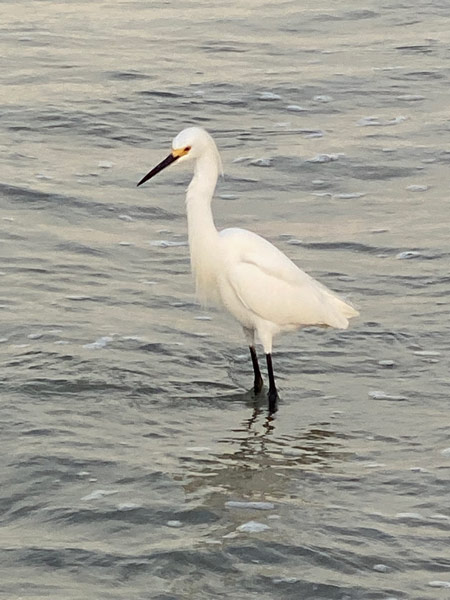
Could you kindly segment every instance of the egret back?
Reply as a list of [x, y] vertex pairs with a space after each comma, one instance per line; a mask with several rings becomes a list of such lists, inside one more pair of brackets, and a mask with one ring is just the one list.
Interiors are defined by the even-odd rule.
[[325, 286], [301, 270], [285, 255], [268, 241], [254, 233], [245, 230], [232, 228], [222, 231], [220, 235], [224, 259], [224, 267], [228, 282], [243, 305], [257, 317], [278, 325], [280, 330], [309, 325], [324, 325], [344, 329], [348, 327], [348, 319], [358, 314], [356, 310], [341, 299]]

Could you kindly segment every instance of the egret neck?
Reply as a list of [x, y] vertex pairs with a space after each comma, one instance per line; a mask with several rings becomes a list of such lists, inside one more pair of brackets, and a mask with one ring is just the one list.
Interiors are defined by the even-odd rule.
[[194, 175], [188, 187], [186, 198], [189, 243], [191, 263], [191, 267], [196, 279], [196, 289], [199, 300], [203, 303], [218, 301], [218, 293], [216, 279], [220, 260], [219, 247], [219, 234], [214, 223], [211, 207], [211, 203], [219, 173], [219, 166], [215, 155], [204, 153], [198, 157], [195, 164]]

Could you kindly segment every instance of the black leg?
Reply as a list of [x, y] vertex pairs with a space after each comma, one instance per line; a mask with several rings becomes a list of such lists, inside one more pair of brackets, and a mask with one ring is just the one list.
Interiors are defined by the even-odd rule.
[[268, 395], [269, 407], [269, 412], [276, 412], [277, 408], [278, 393], [276, 387], [273, 370], [272, 361], [272, 356], [269, 352], [266, 356], [267, 366], [269, 378], [269, 391]]
[[263, 386], [263, 382], [259, 366], [257, 355], [254, 346], [249, 346], [253, 366], [254, 374], [254, 390], [255, 394], [259, 394]]

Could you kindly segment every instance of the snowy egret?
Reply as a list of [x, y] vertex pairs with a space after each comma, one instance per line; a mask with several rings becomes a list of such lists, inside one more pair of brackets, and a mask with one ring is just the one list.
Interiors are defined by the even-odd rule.
[[211, 207], [211, 202], [219, 174], [222, 169], [221, 159], [214, 140], [203, 128], [190, 127], [180, 132], [173, 140], [171, 153], [139, 181], [138, 187], [174, 162], [194, 161], [194, 175], [187, 189], [186, 201], [191, 265], [196, 281], [197, 296], [202, 303], [210, 302], [223, 305], [241, 324], [249, 346], [254, 373], [254, 390], [257, 395], [262, 390], [263, 382], [255, 348], [255, 336], [262, 343], [266, 358], [269, 380], [269, 411], [275, 411], [278, 397], [272, 365], [272, 338], [280, 332], [291, 331], [303, 326], [315, 325], [346, 329], [350, 318], [358, 315], [357, 311], [326, 287], [301, 270], [282, 252], [259, 235], [240, 228], [228, 228], [219, 232], [215, 227]]

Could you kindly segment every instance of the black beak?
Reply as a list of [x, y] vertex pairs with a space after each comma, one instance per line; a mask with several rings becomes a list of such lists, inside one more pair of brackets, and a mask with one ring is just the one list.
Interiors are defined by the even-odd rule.
[[179, 158], [179, 156], [175, 156], [171, 153], [140, 180], [137, 186], [141, 185], [157, 174], [175, 161]]

